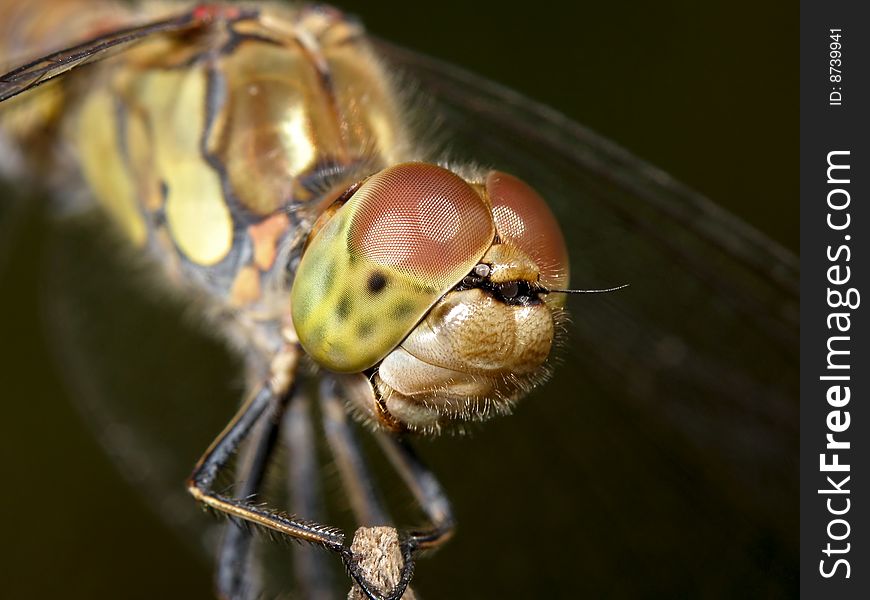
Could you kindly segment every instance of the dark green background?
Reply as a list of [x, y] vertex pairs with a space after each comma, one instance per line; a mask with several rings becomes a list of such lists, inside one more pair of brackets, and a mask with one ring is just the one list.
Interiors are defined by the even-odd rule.
[[[551, 105], [613, 140], [722, 204], [792, 250], [798, 250], [798, 217], [796, 163], [798, 147], [797, 9], [778, 9], [775, 3], [662, 1], [654, 2], [528, 3], [519, 9], [497, 2], [443, 3], [344, 3], [345, 8], [360, 15], [371, 30], [382, 37], [464, 66]], [[189, 553], [119, 477], [74, 410], [51, 364], [38, 321], [36, 257], [25, 254], [29, 243], [20, 243], [15, 254], [0, 263], [0, 366], [5, 412], [0, 438], [3, 460], [0, 511], [4, 515], [0, 596], [12, 598], [210, 597], [210, 567]]]

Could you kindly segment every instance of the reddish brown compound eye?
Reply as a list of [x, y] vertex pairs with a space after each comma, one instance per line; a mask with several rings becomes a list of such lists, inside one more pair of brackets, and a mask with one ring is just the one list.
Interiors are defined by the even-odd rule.
[[340, 208], [335, 209], [309, 241], [297, 268], [290, 297], [293, 323], [301, 344], [317, 363], [334, 371], [355, 373], [368, 369], [394, 350], [434, 305], [473, 269], [493, 243], [495, 227], [489, 206], [482, 194], [461, 178], [440, 167], [419, 163], [408, 163], [389, 167], [365, 180]]
[[368, 179], [355, 194], [354, 201], [358, 207], [354, 212], [348, 238], [351, 254], [369, 262], [398, 270], [422, 284], [439, 288], [451, 287], [469, 271], [490, 246], [495, 233], [492, 217], [484, 201], [468, 183], [450, 171], [434, 165], [422, 163], [405, 163], [385, 169]]
[[488, 174], [486, 181], [486, 189], [492, 203], [494, 219], [499, 236], [502, 240], [511, 242], [526, 252], [540, 268], [541, 283], [552, 289], [567, 289], [569, 274], [569, 265], [568, 254], [560, 227], [546, 203], [536, 191], [519, 179], [500, 171], [493, 171]]

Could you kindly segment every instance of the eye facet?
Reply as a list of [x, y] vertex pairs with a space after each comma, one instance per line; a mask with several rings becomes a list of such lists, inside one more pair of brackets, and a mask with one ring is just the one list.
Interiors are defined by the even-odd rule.
[[488, 174], [486, 181], [486, 189], [492, 204], [492, 211], [498, 233], [500, 238], [517, 246], [527, 253], [535, 262], [540, 270], [541, 283], [548, 288], [557, 289], [564, 289], [568, 287], [569, 269], [568, 253], [559, 225], [546, 203], [536, 191], [519, 179], [503, 172], [493, 171]]
[[320, 365], [336, 371], [358, 372], [375, 364], [399, 344], [434, 304], [474, 268], [491, 245], [496, 232], [492, 216], [483, 198], [463, 179], [440, 167], [419, 163], [405, 163], [388, 168], [370, 177], [312, 237], [299, 264], [291, 292], [291, 312], [297, 335], [304, 348]]
[[373, 263], [394, 268], [420, 281], [442, 289], [454, 284], [467, 273], [489, 246], [494, 234], [492, 219], [484, 202], [469, 184], [452, 172], [434, 165], [419, 163], [407, 163], [386, 169], [370, 178], [357, 192], [354, 198], [358, 205], [351, 225], [348, 239], [350, 252]]

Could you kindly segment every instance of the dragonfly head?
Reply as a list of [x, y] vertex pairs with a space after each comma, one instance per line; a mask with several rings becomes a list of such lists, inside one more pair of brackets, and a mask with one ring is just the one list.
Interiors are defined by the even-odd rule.
[[546, 366], [565, 296], [548, 292], [568, 286], [568, 257], [558, 224], [539, 195], [521, 180], [501, 172], [490, 172], [483, 181], [470, 182], [439, 166], [410, 162], [388, 168], [365, 180], [339, 208], [333, 210], [315, 228], [298, 267], [291, 295], [291, 314], [299, 341], [313, 359], [327, 369], [347, 373], [366, 372], [373, 393], [356, 408], [373, 420], [396, 428], [433, 432], [449, 424], [507, 413], [518, 398], [546, 377]]

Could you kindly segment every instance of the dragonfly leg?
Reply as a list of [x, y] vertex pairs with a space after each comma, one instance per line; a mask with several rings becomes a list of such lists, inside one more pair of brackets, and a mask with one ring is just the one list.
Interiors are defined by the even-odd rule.
[[455, 528], [455, 521], [450, 503], [441, 485], [430, 469], [422, 462], [408, 442], [404, 438], [387, 432], [377, 434], [377, 439], [388, 458], [405, 482], [430, 520], [432, 525], [430, 529], [408, 532], [408, 544], [412, 545], [414, 551], [437, 548], [447, 541], [452, 535]]
[[298, 351], [294, 351], [288, 355], [290, 365], [285, 374], [291, 374], [284, 378], [274, 377], [254, 391], [233, 419], [207, 450], [195, 467], [187, 483], [188, 491], [199, 501], [211, 508], [234, 518], [241, 519], [291, 537], [321, 545], [335, 552], [344, 553], [345, 533], [338, 529], [296, 518], [286, 514], [254, 503], [246, 499], [238, 499], [214, 489], [218, 475], [227, 465], [239, 446], [248, 436], [252, 428], [270, 405], [280, 403], [292, 385]]
[[[385, 594], [375, 592], [363, 572], [359, 558], [348, 548], [343, 555], [346, 568], [368, 598], [401, 598], [413, 574], [415, 555], [418, 551], [438, 547], [451, 537], [454, 527], [454, 519], [448, 499], [436, 477], [422, 462], [413, 450], [402, 438], [390, 433], [381, 433], [377, 437], [389, 459], [410, 489], [432, 524], [431, 529], [399, 533], [403, 565], [399, 580], [392, 590]], [[335, 392], [334, 382], [328, 378], [321, 387], [320, 393], [327, 437], [335, 455], [345, 484], [351, 495], [351, 501], [359, 522], [389, 522], [374, 491], [368, 487], [371, 481], [366, 473], [362, 456], [347, 424], [346, 412]], [[343, 393], [353, 395], [355, 387], [352, 380], [342, 380]]]
[[337, 393], [335, 379], [326, 376], [321, 382], [319, 395], [326, 437], [340, 473], [344, 488], [348, 492], [351, 507], [360, 526], [385, 525], [389, 524], [390, 520], [376, 492], [357, 440], [348, 422], [347, 410]]
[[[311, 416], [311, 402], [306, 394], [296, 393], [287, 409], [281, 433], [290, 458], [287, 462], [287, 488], [291, 510], [295, 513], [321, 519], [323, 503], [319, 485], [320, 479], [316, 454], [315, 433]], [[294, 545], [293, 566], [300, 597], [315, 599], [331, 598], [335, 595], [330, 579], [330, 573], [324, 561], [325, 557], [318, 549], [309, 545]]]
[[[448, 503], [437, 481], [402, 441], [396, 440], [386, 448], [395, 447], [395, 464], [435, 525], [431, 531], [415, 532], [403, 536], [401, 550], [404, 563], [399, 583], [386, 594], [376, 591], [361, 569], [358, 558], [345, 542], [345, 533], [339, 529], [314, 522], [300, 519], [255, 503], [246, 497], [236, 498], [217, 490], [215, 484], [220, 473], [225, 469], [242, 442], [248, 438], [256, 424], [264, 418], [276, 422], [294, 382], [298, 351], [293, 349], [280, 359], [285, 368], [253, 392], [231, 421], [199, 460], [187, 482], [188, 490], [196, 499], [208, 507], [234, 518], [252, 523], [290, 537], [320, 545], [339, 554], [350, 574], [368, 598], [375, 600], [398, 600], [404, 594], [413, 573], [415, 550], [433, 547], [447, 539], [452, 531], [453, 520]], [[263, 469], [268, 459], [268, 446], [275, 444], [265, 439], [263, 443]], [[245, 551], [245, 547], [237, 546], [235, 550]]]
[[[258, 574], [251, 563], [251, 553], [252, 533], [247, 529], [231, 524], [226, 527], [218, 558], [216, 581], [219, 596], [226, 599], [245, 600], [258, 597], [262, 586], [256, 579]], [[244, 454], [237, 478], [240, 484], [236, 497], [240, 499], [253, 499], [259, 492], [276, 445], [281, 415], [286, 406], [286, 402], [274, 403], [263, 412], [258, 422], [252, 429], [247, 450]]]

